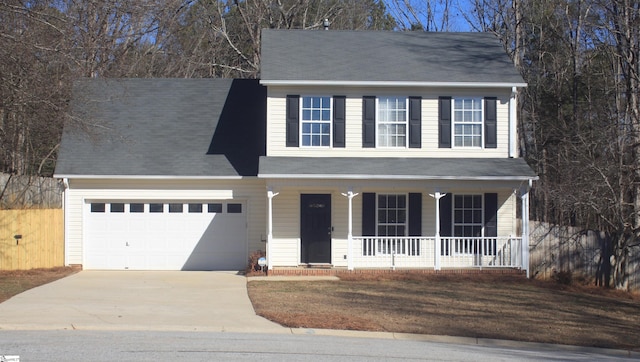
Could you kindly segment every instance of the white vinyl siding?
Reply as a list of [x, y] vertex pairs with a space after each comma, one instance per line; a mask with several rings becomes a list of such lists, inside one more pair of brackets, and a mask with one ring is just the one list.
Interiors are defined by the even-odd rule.
[[[509, 102], [511, 89], [500, 91], [493, 89], [470, 89], [450, 90], [418, 88], [385, 88], [383, 92], [365, 88], [324, 87], [320, 89], [313, 89], [302, 87], [272, 87], [268, 88], [267, 111], [267, 156], [322, 157], [394, 157], [503, 158], [509, 157]], [[345, 95], [345, 118], [345, 148], [309, 147], [286, 147], [286, 134], [285, 111], [287, 94], [308, 94], [312, 93]], [[362, 120], [363, 96], [370, 95], [378, 96], [383, 93], [422, 97], [421, 108], [422, 119], [421, 126], [421, 148], [391, 147], [362, 148]], [[444, 95], [458, 97], [466, 97], [476, 95], [480, 97], [497, 97], [497, 148], [487, 149], [457, 147], [447, 148], [438, 148], [438, 97]]]
[[300, 262], [300, 203], [299, 194], [295, 192], [285, 192], [279, 191], [279, 195], [273, 198], [273, 241], [270, 247], [271, 253], [271, 263], [275, 266], [297, 266]]

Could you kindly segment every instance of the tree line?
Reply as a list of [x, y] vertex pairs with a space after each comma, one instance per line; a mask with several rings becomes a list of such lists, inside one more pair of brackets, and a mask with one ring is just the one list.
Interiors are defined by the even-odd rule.
[[84, 77], [216, 77], [259, 78], [260, 52], [260, 31], [264, 28], [291, 29], [322, 29], [324, 19], [331, 21], [331, 29], [441, 31], [464, 30], [491, 32], [499, 38], [528, 85], [518, 93], [520, 153], [541, 177], [533, 188], [532, 217], [547, 222], [603, 231], [606, 235], [598, 279], [604, 285], [626, 286], [630, 258], [639, 255], [640, 217], [640, 118], [640, 0], [367, 0], [0, 0], [0, 172], [22, 175], [52, 175], [63, 124], [68, 124], [86, 130], [101, 126], [68, 113], [72, 80]]
[[640, 118], [639, 98], [640, 94], [640, 0], [474, 0], [474, 10], [469, 20], [476, 30], [495, 33], [502, 41], [528, 85], [519, 95], [519, 128], [521, 153], [541, 177], [533, 191], [532, 216], [538, 220], [561, 225], [579, 226], [581, 230], [599, 230], [605, 233], [596, 279], [601, 285], [627, 288], [632, 264], [640, 259], [639, 233], [640, 229]]

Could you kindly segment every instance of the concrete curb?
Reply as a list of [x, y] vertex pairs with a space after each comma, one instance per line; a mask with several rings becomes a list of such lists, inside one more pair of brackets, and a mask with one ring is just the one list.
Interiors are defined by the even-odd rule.
[[491, 347], [516, 348], [535, 350], [558, 351], [558, 350], [576, 353], [581, 353], [600, 354], [615, 357], [622, 357], [640, 359], [640, 351], [567, 345], [494, 339], [482, 338], [435, 335], [412, 334], [408, 333], [378, 332], [342, 330], [301, 328], [291, 328], [291, 334], [298, 335], [339, 336], [356, 338], [392, 339], [456, 344], [486, 346]]

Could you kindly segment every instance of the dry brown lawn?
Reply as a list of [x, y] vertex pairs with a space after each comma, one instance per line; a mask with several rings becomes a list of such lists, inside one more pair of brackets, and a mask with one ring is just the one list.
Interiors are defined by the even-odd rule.
[[640, 295], [588, 286], [567, 286], [552, 282], [529, 280], [521, 276], [509, 275], [430, 275], [411, 273], [398, 273], [386, 275], [343, 275], [339, 281], [278, 281], [260, 280], [248, 282], [249, 295], [257, 314], [288, 327], [379, 331], [503, 339], [525, 341], [640, 350]]
[[37, 269], [27, 270], [5, 271], [0, 271], [0, 303], [14, 296], [27, 290], [41, 285], [46, 284], [77, 272], [77, 270], [69, 267], [59, 267], [55, 268]]

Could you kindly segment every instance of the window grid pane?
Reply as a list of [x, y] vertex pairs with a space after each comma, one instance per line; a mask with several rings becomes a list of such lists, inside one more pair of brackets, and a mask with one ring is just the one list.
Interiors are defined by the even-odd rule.
[[105, 211], [105, 203], [91, 203], [91, 212], [94, 213], [104, 213]]
[[407, 219], [406, 200], [406, 195], [384, 195], [380, 194], [378, 197], [378, 205], [377, 209], [378, 215], [378, 236], [406, 236], [405, 232]]
[[330, 146], [331, 134], [331, 97], [302, 97], [301, 126], [301, 142], [303, 146], [315, 146], [326, 147]]
[[208, 209], [208, 213], [222, 213], [222, 204], [220, 203], [209, 203], [208, 206], [207, 211]]
[[[483, 219], [482, 195], [454, 195], [454, 207], [453, 211], [454, 223], [454, 237], [469, 237], [471, 238], [482, 237]], [[455, 249], [456, 253], [466, 254], [477, 253], [479, 240], [471, 239], [463, 239], [456, 242]]]
[[407, 114], [407, 97], [379, 97], [378, 102], [377, 123], [378, 147], [406, 147]]
[[454, 145], [457, 147], [481, 147], [482, 143], [482, 125], [483, 119], [482, 102], [482, 98], [467, 98], [463, 99], [455, 99], [453, 112], [454, 118]]

